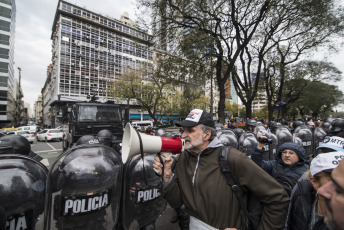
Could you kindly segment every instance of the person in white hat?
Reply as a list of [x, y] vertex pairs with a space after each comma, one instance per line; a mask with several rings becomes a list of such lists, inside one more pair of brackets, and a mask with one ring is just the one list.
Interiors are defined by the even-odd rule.
[[228, 161], [232, 175], [238, 182], [238, 186], [234, 187], [229, 186], [224, 176], [221, 171], [219, 163], [219, 155], [225, 147], [216, 136], [212, 114], [199, 109], [193, 109], [184, 121], [176, 123], [183, 128], [182, 137], [185, 141], [184, 151], [176, 159], [175, 170], [172, 170], [173, 160], [171, 157], [166, 157], [163, 163], [156, 155], [153, 166], [162, 177], [163, 185], [162, 194], [173, 208], [177, 208], [184, 204], [186, 210], [190, 215], [190, 221], [189, 228], [199, 230], [228, 229], [245, 229], [246, 214], [242, 210], [240, 200], [236, 196], [233, 187], [239, 190], [246, 202], [249, 192], [255, 196], [262, 204], [261, 220], [258, 224], [258, 229], [279, 229], [283, 228], [286, 216], [289, 199], [286, 193], [280, 184], [266, 173], [249, 158], [239, 151], [234, 148], [230, 148]]
[[340, 160], [344, 158], [344, 152], [329, 152], [331, 153], [320, 154], [313, 159], [310, 166], [310, 169], [307, 174], [307, 178], [302, 180], [302, 179], [297, 182], [297, 187], [293, 191], [290, 202], [288, 217], [286, 223], [286, 229], [313, 229], [314, 225], [319, 221], [322, 221], [324, 217], [326, 208], [325, 201], [322, 197], [319, 197], [317, 192], [319, 188], [331, 180], [331, 174], [332, 170], [336, 168], [339, 164]]

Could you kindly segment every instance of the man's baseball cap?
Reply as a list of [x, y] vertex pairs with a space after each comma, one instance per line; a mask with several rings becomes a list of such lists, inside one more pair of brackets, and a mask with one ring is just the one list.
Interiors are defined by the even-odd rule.
[[199, 109], [195, 109], [190, 112], [185, 120], [176, 123], [176, 126], [189, 127], [193, 127], [197, 125], [202, 124], [206, 126], [213, 127], [214, 129], [214, 122], [210, 113], [207, 112]]
[[321, 142], [317, 148], [317, 150], [323, 148], [328, 148], [333, 150], [336, 151], [344, 152], [344, 138], [343, 138], [336, 136], [326, 136], [322, 142]]
[[323, 171], [326, 172], [331, 173], [334, 168], [336, 168], [341, 160], [344, 159], [344, 153], [342, 152], [328, 152], [330, 153], [325, 153], [317, 155], [311, 162], [310, 169], [311, 175], [313, 176]]

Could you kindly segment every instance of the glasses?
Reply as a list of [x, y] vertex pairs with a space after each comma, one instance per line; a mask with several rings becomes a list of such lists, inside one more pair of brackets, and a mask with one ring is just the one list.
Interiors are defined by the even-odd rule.
[[282, 151], [282, 154], [286, 155], [287, 154], [292, 155], [297, 154], [293, 151]]

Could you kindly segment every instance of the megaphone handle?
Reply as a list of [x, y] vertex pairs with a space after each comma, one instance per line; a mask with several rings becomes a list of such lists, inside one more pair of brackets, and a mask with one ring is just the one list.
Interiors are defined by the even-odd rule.
[[161, 153], [156, 154], [158, 155], [159, 159], [161, 164], [163, 165], [161, 169], [162, 171], [161, 177], [163, 178], [164, 176], [164, 162], [161, 156]]

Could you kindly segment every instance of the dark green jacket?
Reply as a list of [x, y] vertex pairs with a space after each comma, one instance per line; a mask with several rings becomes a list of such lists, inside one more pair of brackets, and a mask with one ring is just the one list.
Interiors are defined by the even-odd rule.
[[[216, 228], [222, 229], [228, 227], [242, 229], [241, 225], [243, 216], [237, 199], [229, 186], [224, 179], [219, 167], [218, 154], [221, 147], [215, 148], [206, 148], [199, 156], [185, 150], [180, 156], [177, 162], [174, 176], [172, 180], [163, 190], [163, 194], [172, 207], [176, 208], [184, 203], [190, 215]], [[289, 199], [285, 191], [278, 182], [265, 172], [250, 159], [236, 149], [231, 148], [229, 160], [233, 174], [236, 175], [237, 180], [243, 192], [242, 196], [246, 203], [246, 194], [247, 190], [252, 191], [255, 195], [263, 204], [263, 211], [261, 225], [259, 229], [283, 229], [288, 209]]]

